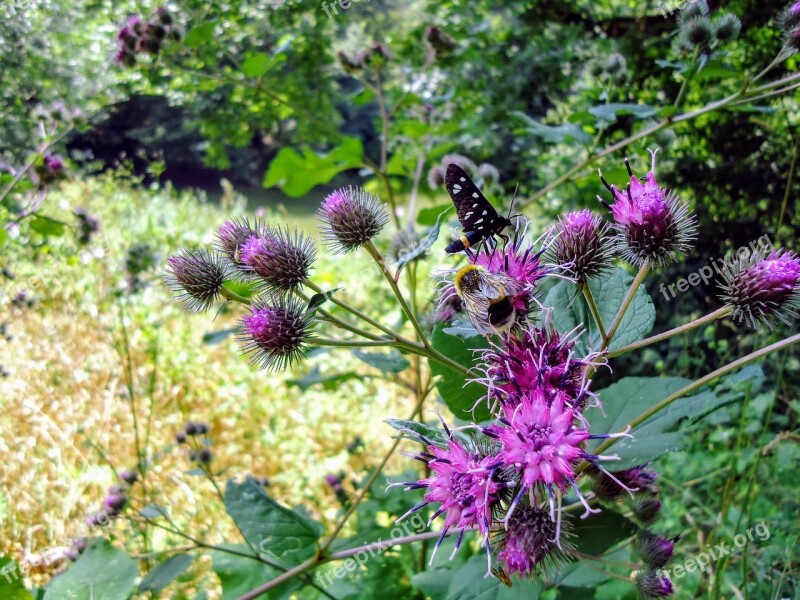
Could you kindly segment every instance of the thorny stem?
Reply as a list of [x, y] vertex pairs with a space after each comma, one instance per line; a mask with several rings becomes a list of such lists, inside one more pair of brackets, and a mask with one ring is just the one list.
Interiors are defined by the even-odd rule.
[[637, 350], [662, 341], [725, 317], [731, 313], [732, 308], [726, 305], [719, 309], [688, 323], [628, 345], [608, 353], [608, 358], [612, 358], [632, 351]]
[[[639, 425], [646, 421], [678, 399], [685, 396], [718, 378], [776, 351], [800, 342], [800, 333], [798, 333], [747, 355], [728, 364], [710, 373], [675, 392], [652, 407], [628, 423], [625, 427], [632, 430]], [[618, 438], [609, 438], [599, 445], [594, 453], [599, 454], [614, 444]], [[578, 473], [583, 472], [589, 465], [584, 462], [576, 468]]]
[[651, 264], [649, 259], [645, 259], [629, 289], [607, 333], [601, 349], [605, 350], [613, 339], [623, 319], [626, 312], [650, 269]]
[[600, 333], [604, 344], [608, 344], [608, 339], [606, 331], [594, 297], [588, 283], [584, 283], [581, 287], [588, 306]]

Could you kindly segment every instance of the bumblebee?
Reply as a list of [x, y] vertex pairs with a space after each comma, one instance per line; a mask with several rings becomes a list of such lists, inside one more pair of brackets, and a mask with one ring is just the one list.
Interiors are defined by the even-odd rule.
[[511, 329], [516, 321], [517, 314], [512, 301], [513, 297], [521, 292], [520, 284], [506, 275], [492, 273], [479, 265], [466, 265], [457, 272], [454, 279], [456, 293], [462, 301], [472, 324], [478, 332], [484, 335], [498, 334], [503, 333]]

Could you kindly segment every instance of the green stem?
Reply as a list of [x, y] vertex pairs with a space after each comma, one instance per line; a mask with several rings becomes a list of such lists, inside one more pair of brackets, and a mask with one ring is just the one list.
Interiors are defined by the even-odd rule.
[[725, 306], [717, 310], [695, 320], [675, 328], [628, 345], [610, 352], [607, 357], [611, 358], [652, 345], [675, 336], [692, 330], [696, 328], [723, 318], [730, 314], [733, 309], [729, 306]]
[[699, 49], [696, 47], [689, 70], [683, 81], [680, 89], [673, 106], [679, 109], [685, 99], [686, 92], [688, 92], [688, 88], [698, 71], [699, 62], [698, 64]]
[[379, 340], [375, 341], [371, 340], [362, 341], [356, 340], [340, 340], [325, 338], [320, 338], [316, 337], [311, 339], [309, 343], [316, 346], [329, 347], [358, 348], [363, 347], [388, 347], [396, 346], [399, 345], [391, 340]]
[[[800, 332], [779, 342], [770, 345], [734, 361], [712, 372], [682, 388], [661, 401], [628, 423], [626, 427], [632, 429], [643, 423], [678, 399], [698, 389], [724, 375], [742, 367], [780, 349], [788, 347], [800, 341]], [[594, 453], [599, 454], [614, 444], [617, 438], [609, 438], [599, 445]], [[587, 465], [582, 463], [578, 471], [584, 471]]]
[[[350, 332], [356, 335], [373, 341], [382, 339], [379, 336], [353, 325], [333, 315], [329, 312], [321, 307], [317, 307], [316, 311], [323, 319], [340, 328]], [[311, 300], [308, 296], [298, 290], [295, 290], [295, 294], [302, 300], [307, 303]]]
[[581, 286], [584, 297], [585, 298], [590, 311], [601, 335], [603, 344], [606, 346], [609, 340], [598, 308], [594, 296], [587, 282]]
[[778, 222], [775, 233], [776, 240], [778, 239], [788, 203], [789, 198], [794, 175], [798, 156], [798, 143], [795, 143], [792, 160], [790, 166], [789, 172], [780, 210]]
[[651, 264], [649, 259], [645, 259], [629, 289], [609, 329], [605, 340], [601, 349], [605, 350], [613, 339], [623, 319], [626, 312], [650, 269]]
[[232, 301], [246, 305], [251, 305], [251, 301], [250, 299], [240, 295], [233, 291], [227, 288], [223, 285], [220, 289], [220, 295], [228, 300]]

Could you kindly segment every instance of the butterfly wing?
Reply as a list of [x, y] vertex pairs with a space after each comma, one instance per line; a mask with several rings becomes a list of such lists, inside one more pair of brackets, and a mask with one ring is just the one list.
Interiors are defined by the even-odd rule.
[[445, 185], [456, 207], [458, 218], [465, 232], [476, 232], [482, 234], [482, 237], [489, 237], [504, 226], [505, 219], [499, 216], [497, 212], [469, 177], [465, 171], [455, 164], [450, 164], [447, 169], [445, 177]]

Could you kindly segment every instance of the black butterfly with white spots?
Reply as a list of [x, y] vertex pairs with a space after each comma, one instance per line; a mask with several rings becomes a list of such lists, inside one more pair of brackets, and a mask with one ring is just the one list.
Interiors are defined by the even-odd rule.
[[507, 227], [512, 226], [511, 220], [500, 215], [480, 191], [464, 170], [455, 164], [450, 164], [447, 168], [445, 179], [445, 185], [455, 205], [459, 221], [463, 229], [463, 235], [449, 244], [446, 248], [446, 252], [451, 254], [463, 251], [497, 235], [506, 240], [509, 238], [501, 233]]

